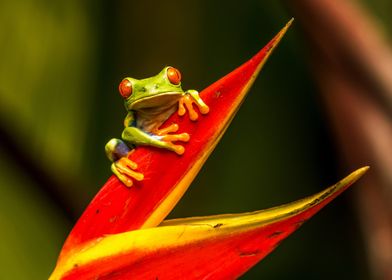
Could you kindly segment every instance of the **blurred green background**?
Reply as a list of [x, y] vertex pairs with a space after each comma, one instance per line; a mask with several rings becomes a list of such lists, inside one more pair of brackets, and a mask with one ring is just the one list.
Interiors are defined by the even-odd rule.
[[[0, 2], [0, 131], [1, 135], [0, 164], [0, 279], [46, 279], [51, 272], [62, 244], [77, 217], [110, 175], [110, 164], [104, 155], [104, 144], [111, 138], [120, 136], [125, 111], [116, 87], [125, 75], [140, 78], [156, 75], [165, 65], [176, 66], [183, 73], [183, 88], [202, 89], [244, 62], [268, 42], [292, 16], [283, 3], [276, 1], [123, 1], [27, 0], [11, 1]], [[314, 193], [335, 182], [347, 173], [339, 169], [339, 161], [318, 94], [307, 65], [305, 44], [295, 23], [265, 67], [228, 131], [189, 190], [169, 217], [179, 217], [248, 211], [265, 208], [292, 201]], [[273, 253], [249, 272], [242, 279], [368, 279], [366, 260], [349, 190], [290, 237]], [[367, 1], [365, 6], [387, 26], [392, 22], [386, 10], [387, 1]]]

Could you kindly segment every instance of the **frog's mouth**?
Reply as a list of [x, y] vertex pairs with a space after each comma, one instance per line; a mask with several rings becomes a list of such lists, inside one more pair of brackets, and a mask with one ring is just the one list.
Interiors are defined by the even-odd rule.
[[167, 92], [165, 93], [161, 93], [157, 95], [150, 96], [142, 98], [132, 103], [129, 108], [131, 110], [151, 109], [161, 107], [170, 107], [177, 103], [180, 98], [183, 94], [182, 92]]

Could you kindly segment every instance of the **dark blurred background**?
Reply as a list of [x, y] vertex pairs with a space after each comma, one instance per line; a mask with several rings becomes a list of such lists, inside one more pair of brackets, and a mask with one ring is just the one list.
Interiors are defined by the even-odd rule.
[[[335, 40], [317, 35], [325, 35], [329, 20], [316, 13], [326, 11], [322, 0], [319, 5], [306, 5], [307, 1], [280, 2], [276, 1], [127, 1], [21, 0], [0, 2], [0, 133], [1, 137], [0, 162], [0, 279], [46, 279], [53, 268], [62, 244], [73, 224], [84, 208], [110, 175], [110, 164], [104, 153], [104, 145], [111, 138], [120, 136], [125, 111], [116, 87], [124, 76], [140, 78], [156, 75], [166, 64], [180, 68], [183, 75], [183, 88], [201, 90], [248, 59], [269, 41], [292, 16], [297, 19], [262, 71], [228, 131], [184, 197], [171, 214], [170, 218], [250, 211], [271, 207], [310, 195], [336, 182], [353, 169], [377, 160], [365, 158], [351, 161], [338, 128], [340, 115], [332, 110], [335, 100], [326, 101], [324, 84], [330, 85], [320, 70], [330, 59], [318, 50]], [[390, 279], [375, 266], [366, 228], [366, 219], [373, 220], [374, 213], [363, 212], [360, 197], [365, 184], [358, 184], [327, 207], [289, 238], [274, 252], [245, 275], [244, 279]], [[392, 3], [387, 0], [348, 1], [359, 8], [367, 20], [375, 24], [376, 37], [392, 33]], [[387, 123], [391, 124], [391, 102], [383, 100], [376, 104], [383, 104]], [[334, 9], [344, 19], [351, 6]], [[359, 137], [351, 135], [348, 143], [355, 143]], [[383, 234], [389, 235], [388, 221]], [[344, 37], [351, 43], [349, 31]], [[379, 212], [391, 211], [380, 206]]]

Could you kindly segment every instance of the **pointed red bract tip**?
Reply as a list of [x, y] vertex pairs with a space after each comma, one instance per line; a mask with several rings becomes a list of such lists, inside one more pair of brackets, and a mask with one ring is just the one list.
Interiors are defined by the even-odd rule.
[[252, 58], [241, 66], [202, 91], [200, 95], [210, 109], [208, 114], [204, 115], [200, 114], [197, 122], [191, 121], [188, 116], [180, 116], [173, 114], [162, 127], [175, 123], [179, 125], [178, 133], [185, 132], [191, 136], [190, 141], [184, 144], [185, 152], [180, 156], [170, 151], [151, 147], [138, 147], [129, 158], [139, 165], [137, 171], [144, 174], [144, 180], [136, 183], [130, 188], [125, 187], [116, 177], [112, 176], [94, 198], [76, 224], [65, 243], [61, 255], [61, 257], [71, 250], [76, 250], [81, 244], [93, 239], [109, 234], [114, 234], [137, 229], [157, 226], [169, 213], [184, 193], [223, 134], [238, 109], [246, 94], [261, 68], [288, 28], [289, 23], [261, 50]]

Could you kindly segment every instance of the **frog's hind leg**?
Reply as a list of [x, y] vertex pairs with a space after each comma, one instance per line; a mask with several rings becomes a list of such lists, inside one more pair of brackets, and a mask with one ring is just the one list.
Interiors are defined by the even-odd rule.
[[106, 154], [110, 161], [114, 162], [118, 160], [123, 157], [126, 157], [131, 150], [123, 141], [119, 139], [113, 138], [105, 145], [105, 150]]
[[113, 162], [111, 166], [112, 171], [126, 186], [131, 187], [133, 184], [133, 179], [140, 181], [144, 179], [144, 174], [134, 171], [137, 167], [137, 164], [129, 159], [128, 156], [135, 150], [131, 150], [122, 140], [113, 138], [106, 144], [105, 149], [106, 154], [109, 159]]

